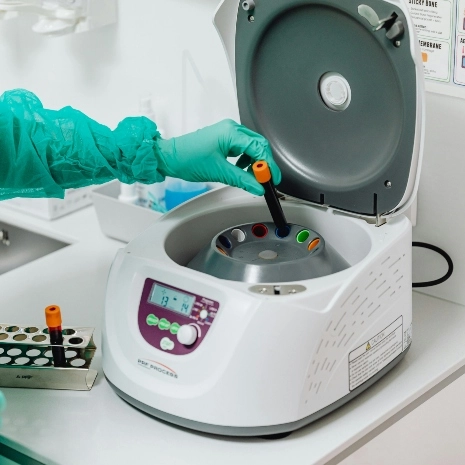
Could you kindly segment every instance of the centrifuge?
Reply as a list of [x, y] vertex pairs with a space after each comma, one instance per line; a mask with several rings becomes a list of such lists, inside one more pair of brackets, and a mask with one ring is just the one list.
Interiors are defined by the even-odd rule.
[[108, 280], [103, 338], [103, 368], [109, 383], [124, 400], [154, 417], [195, 430], [232, 436], [279, 436], [306, 425], [349, 401], [382, 377], [404, 357], [412, 341], [411, 221], [404, 215], [416, 195], [422, 154], [423, 120], [423, 87], [422, 64], [417, 38], [404, 0], [371, 0], [366, 5], [354, 0], [223, 0], [216, 13], [215, 22], [226, 51], [237, 93], [241, 122], [267, 138], [284, 177], [278, 189], [290, 232], [284, 238], [276, 234], [264, 199], [231, 187], [211, 191], [169, 212], [117, 254]]

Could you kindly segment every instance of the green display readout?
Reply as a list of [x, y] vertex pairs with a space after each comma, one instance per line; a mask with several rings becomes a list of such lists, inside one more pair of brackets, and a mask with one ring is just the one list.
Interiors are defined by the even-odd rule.
[[152, 289], [149, 299], [150, 303], [157, 305], [182, 315], [188, 316], [191, 314], [193, 306], [195, 302], [195, 296], [190, 295], [156, 284], [155, 284]]

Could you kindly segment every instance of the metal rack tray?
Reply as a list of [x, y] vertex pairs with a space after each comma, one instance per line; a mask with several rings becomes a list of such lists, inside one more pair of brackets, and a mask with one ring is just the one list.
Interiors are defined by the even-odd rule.
[[96, 347], [93, 341], [93, 334], [94, 328], [84, 327], [63, 327], [63, 344], [66, 360], [66, 367], [53, 367], [53, 361], [52, 350], [47, 327], [33, 326], [23, 326], [0, 323], [0, 387], [39, 388], [46, 389], [91, 390], [97, 376], [97, 371], [89, 368], [95, 353]]

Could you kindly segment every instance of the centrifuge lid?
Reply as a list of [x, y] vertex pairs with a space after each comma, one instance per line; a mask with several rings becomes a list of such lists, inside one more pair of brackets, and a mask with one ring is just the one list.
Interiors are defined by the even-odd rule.
[[277, 189], [290, 196], [362, 215], [372, 216], [389, 214], [405, 203], [405, 195], [413, 195], [412, 176], [416, 179], [418, 159], [418, 140], [421, 136], [421, 118], [417, 118], [417, 99], [421, 98], [416, 67], [412, 56], [410, 22], [399, 7], [382, 0], [370, 0], [370, 7], [382, 18], [388, 18], [395, 14], [406, 31], [393, 39], [387, 37], [387, 28], [377, 30], [360, 12], [361, 0], [255, 0], [255, 9], [247, 11], [239, 3], [235, 39], [235, 72], [241, 122], [267, 138], [283, 174], [283, 180]]

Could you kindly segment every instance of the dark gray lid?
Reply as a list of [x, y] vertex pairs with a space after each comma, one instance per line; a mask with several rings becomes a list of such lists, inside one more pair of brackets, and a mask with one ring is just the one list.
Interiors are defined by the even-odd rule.
[[[415, 143], [417, 86], [415, 64], [411, 54], [409, 26], [401, 9], [382, 0], [369, 0], [368, 5], [383, 19], [397, 15], [397, 37], [385, 29], [376, 30], [358, 11], [360, 0], [255, 0], [255, 10], [246, 11], [239, 5], [236, 29], [235, 59], [237, 92], [242, 124], [264, 135], [270, 142], [275, 158], [283, 173], [283, 180], [277, 190], [291, 196], [363, 215], [377, 215], [392, 211], [399, 205], [407, 189]], [[321, 80], [328, 73], [338, 73], [350, 86], [351, 99], [336, 86], [324, 92], [329, 105], [322, 99]], [[338, 106], [346, 96], [346, 103]], [[332, 100], [336, 110], [330, 108]]]

